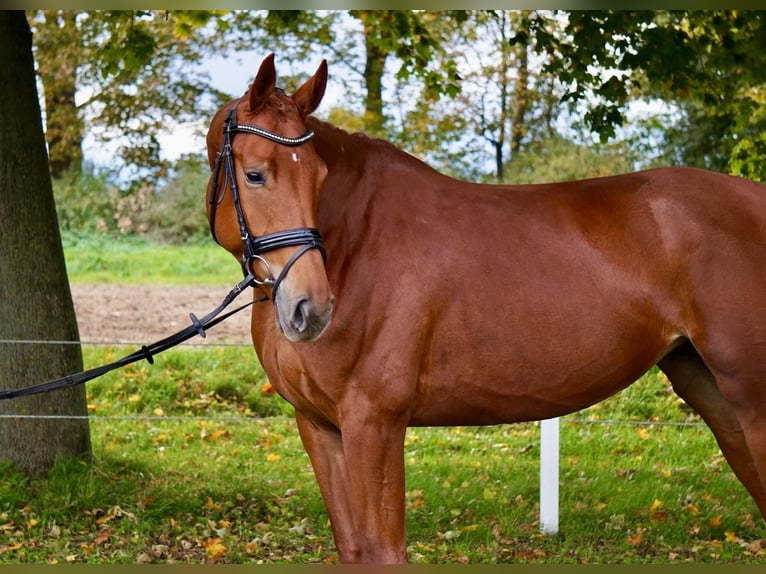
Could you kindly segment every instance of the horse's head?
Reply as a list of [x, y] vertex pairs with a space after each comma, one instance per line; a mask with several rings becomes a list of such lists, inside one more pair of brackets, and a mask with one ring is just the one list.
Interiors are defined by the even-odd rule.
[[316, 203], [327, 172], [326, 166], [315, 150], [305, 120], [317, 107], [323, 96], [327, 79], [327, 64], [323, 61], [314, 75], [290, 96], [275, 87], [276, 73], [273, 54], [264, 60], [255, 79], [244, 96], [227, 104], [214, 115], [207, 136], [208, 156], [212, 172], [207, 191], [208, 217], [213, 238], [242, 262], [245, 275], [252, 274], [254, 283], [264, 289], [274, 302], [277, 325], [288, 339], [295, 342], [316, 340], [330, 323], [334, 299], [329, 286], [324, 267], [325, 252], [319, 231], [315, 226]]

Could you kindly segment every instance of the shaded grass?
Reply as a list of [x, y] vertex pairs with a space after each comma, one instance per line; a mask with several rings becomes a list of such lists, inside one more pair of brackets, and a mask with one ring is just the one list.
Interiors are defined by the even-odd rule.
[[[158, 357], [155, 366], [139, 364], [88, 384], [88, 396], [95, 459], [92, 465], [74, 461], [59, 463], [47, 479], [31, 481], [8, 466], [0, 467], [0, 562], [117, 563], [158, 562], [333, 562], [336, 558], [326, 512], [287, 403], [269, 392], [263, 373], [250, 348], [181, 348]], [[539, 424], [531, 423], [486, 427], [410, 428], [405, 445], [408, 545], [411, 561], [435, 563], [485, 563], [762, 562], [763, 525], [750, 498], [733, 476], [706, 427], [659, 425], [651, 419], [696, 423], [697, 417], [668, 391], [664, 377], [654, 370], [637, 384], [597, 406], [561, 420], [561, 536], [543, 537], [538, 532]], [[124, 349], [85, 346], [86, 365], [102, 362]], [[642, 425], [602, 423], [606, 419], [642, 421]]]

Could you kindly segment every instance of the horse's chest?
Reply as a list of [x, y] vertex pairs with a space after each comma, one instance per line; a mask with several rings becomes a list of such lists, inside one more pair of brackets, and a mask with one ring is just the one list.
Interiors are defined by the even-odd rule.
[[264, 349], [261, 355], [261, 361], [270, 382], [278, 393], [304, 415], [316, 420], [322, 420], [335, 424], [337, 423], [337, 401], [332, 388], [327, 388], [327, 381], [332, 382], [335, 377], [329, 370], [327, 364], [323, 364], [314, 355], [307, 356], [297, 350], [295, 345], [279, 340]]

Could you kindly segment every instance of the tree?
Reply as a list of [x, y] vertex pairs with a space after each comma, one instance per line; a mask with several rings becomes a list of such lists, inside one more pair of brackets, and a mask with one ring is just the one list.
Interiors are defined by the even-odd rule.
[[[280, 62], [304, 60], [320, 49], [362, 81], [363, 91], [358, 99], [363, 105], [363, 129], [372, 135], [389, 136], [383, 91], [385, 75], [393, 72], [400, 83], [413, 78], [421, 79], [428, 95], [457, 94], [459, 81], [454, 63], [444, 59], [436, 67], [433, 56], [440, 51], [441, 39], [435, 26], [431, 25], [435, 12], [386, 10], [316, 11], [262, 10], [256, 11], [77, 11], [51, 10], [29, 12], [29, 20], [35, 34], [35, 53], [44, 90], [47, 134], [53, 176], [58, 179], [69, 170], [79, 171], [82, 160], [82, 142], [86, 128], [106, 142], [117, 137], [128, 141], [119, 151], [125, 165], [142, 168], [146, 178], [164, 175], [168, 166], [159, 156], [158, 132], [166, 126], [208, 115], [229, 95], [216, 92], [194, 64], [205, 54], [221, 54], [257, 45], [280, 54]], [[439, 11], [438, 19], [459, 22], [466, 18], [466, 11]], [[289, 76], [282, 74], [285, 89], [291, 89]], [[350, 21], [355, 25], [351, 34], [344, 35]], [[357, 83], [349, 91], [359, 93]]]
[[[436, 63], [450, 61], [456, 64], [461, 78], [461, 92], [454, 97], [437, 100], [408, 85], [400, 98], [403, 110], [402, 132], [396, 138], [410, 150], [424, 157], [432, 164], [453, 175], [471, 179], [483, 179], [488, 172], [494, 172], [494, 181], [507, 181], [506, 171], [525, 147], [550, 137], [554, 132], [553, 121], [564, 108], [556, 103], [563, 93], [553, 78], [542, 69], [545, 58], [533, 58], [534, 38], [527, 32], [532, 22], [542, 18], [536, 11], [496, 11], [471, 11], [466, 20], [454, 26], [436, 19], [432, 25], [441, 29], [441, 49], [434, 57]], [[554, 30], [554, 24], [545, 19], [545, 24]]]
[[454, 62], [441, 60], [437, 66], [433, 56], [441, 50], [441, 39], [436, 28], [431, 23], [434, 18], [458, 22], [465, 21], [467, 11], [449, 11], [437, 12], [402, 10], [361, 10], [316, 12], [308, 11], [278, 11], [272, 10], [249, 14], [250, 25], [253, 32], [249, 39], [260, 44], [266, 50], [280, 50], [280, 59], [304, 58], [313, 52], [320, 51], [332, 62], [347, 69], [353, 81], [347, 88], [353, 94], [358, 92], [359, 85], [355, 80], [361, 80], [364, 130], [372, 135], [380, 137], [388, 135], [386, 107], [384, 103], [384, 78], [392, 71], [397, 81], [407, 81], [415, 77], [424, 83], [426, 92], [431, 96], [447, 93], [453, 95], [459, 91], [459, 80]]
[[[33, 62], [31, 32], [23, 11], [0, 11], [0, 50], [4, 63], [0, 70], [0, 278], [0, 380], [4, 388], [19, 388], [83, 369], [80, 344], [31, 344], [23, 341], [78, 341], [79, 337], [72, 299], [68, 283], [52, 191]], [[31, 475], [42, 475], [60, 458], [76, 456], [89, 457], [91, 452], [84, 387], [75, 387], [49, 395], [39, 395], [0, 402], [0, 424], [0, 459], [11, 461]], [[26, 415], [44, 415], [63, 418], [35, 419]]]
[[766, 18], [764, 12], [732, 10], [706, 10], [702, 11], [580, 11], [567, 13], [566, 37], [552, 37], [540, 29], [537, 45], [540, 50], [557, 49], [563, 57], [551, 63], [549, 69], [570, 86], [569, 99], [574, 103], [588, 102], [589, 110], [586, 118], [593, 130], [607, 140], [624, 121], [626, 102], [639, 97], [657, 97], [674, 104], [679, 111], [677, 126], [668, 132], [666, 157], [668, 161], [739, 173], [746, 176], [766, 180], [766, 114], [763, 109], [766, 80]]
[[83, 140], [87, 126], [106, 143], [118, 137], [127, 141], [118, 152], [126, 165], [152, 178], [165, 173], [168, 167], [161, 157], [157, 135], [169, 126], [199, 119], [200, 115], [211, 114], [226, 96], [211, 87], [207, 76], [198, 72], [198, 64], [204, 55], [228, 49], [215, 26], [206, 27], [211, 20], [227, 29], [223, 16], [210, 11], [176, 11], [171, 15], [165, 11], [97, 11], [43, 10], [29, 13], [29, 20], [34, 32], [35, 54], [45, 99], [46, 131], [53, 178], [60, 178], [68, 171], [81, 169]]

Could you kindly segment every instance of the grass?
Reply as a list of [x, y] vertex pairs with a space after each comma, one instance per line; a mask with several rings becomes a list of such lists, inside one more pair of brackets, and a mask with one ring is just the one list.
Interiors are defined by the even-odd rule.
[[[158, 356], [153, 367], [143, 361], [88, 383], [87, 388], [94, 461], [61, 461], [45, 479], [33, 480], [0, 462], [0, 563], [332, 563], [336, 556], [327, 516], [307, 457], [301, 446], [289, 404], [272, 393], [251, 347], [180, 347]], [[654, 369], [636, 384], [600, 404], [561, 420], [561, 511], [559, 536], [544, 537], [539, 532], [539, 424], [531, 423], [485, 427], [417, 428], [409, 430], [405, 446], [408, 553], [414, 563], [763, 563], [764, 527], [755, 505], [729, 469], [708, 429], [670, 390], [664, 376]], [[127, 243], [100, 248], [108, 270], [123, 256], [127, 282], [164, 282], [161, 259], [183, 259], [172, 280], [197, 281], [197, 256], [186, 249]], [[92, 281], [95, 276], [81, 264], [88, 258], [86, 241], [66, 248], [73, 281]], [[133, 348], [85, 345], [83, 351], [86, 368], [109, 361]]]
[[[76, 461], [60, 462], [45, 480], [31, 480], [7, 466], [0, 468], [0, 563], [273, 562], [334, 562], [335, 553], [327, 518], [311, 468], [291, 418], [292, 407], [271, 392], [252, 352], [245, 347], [175, 349], [157, 358], [156, 365], [137, 364], [87, 384], [95, 460], [92, 465]], [[669, 394], [663, 376], [654, 371], [627, 391], [592, 408], [561, 420], [561, 536], [543, 537], [538, 532], [539, 424], [533, 423], [488, 427], [410, 428], [405, 449], [407, 472], [408, 547], [411, 561], [433, 563], [583, 563], [762, 562], [763, 529], [754, 504], [730, 471], [706, 427], [661, 425], [643, 412], [661, 413], [664, 421], [696, 423], [696, 416]], [[84, 352], [87, 366], [109, 360], [122, 348], [86, 346]], [[641, 420], [641, 425], [597, 422], [605, 420]]]
[[199, 285], [232, 285], [241, 279], [241, 271], [234, 257], [210, 239], [208, 243], [181, 245], [154, 243], [137, 236], [121, 236], [117, 238], [102, 235], [65, 233], [62, 239], [69, 278], [72, 282], [88, 284], [155, 284], [176, 285], [189, 283]]

